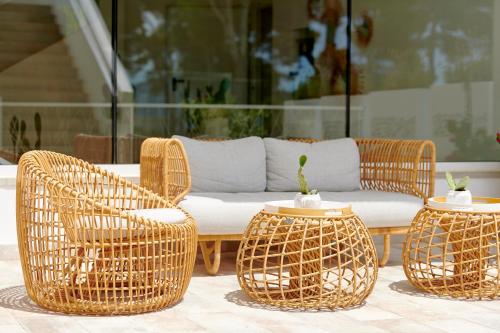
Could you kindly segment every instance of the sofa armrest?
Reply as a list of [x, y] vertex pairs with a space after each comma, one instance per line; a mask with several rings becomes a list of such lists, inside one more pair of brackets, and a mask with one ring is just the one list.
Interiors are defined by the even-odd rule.
[[399, 192], [413, 195], [422, 198], [426, 201], [430, 197], [434, 196], [435, 167], [436, 159], [434, 142], [427, 140], [403, 140], [381, 139], [356, 139], [360, 153], [360, 165], [361, 188], [365, 190], [374, 190]]
[[141, 147], [140, 166], [140, 185], [167, 198], [171, 201], [175, 203], [179, 202], [189, 191], [191, 187], [191, 179], [189, 166], [186, 154], [182, 143], [176, 139], [154, 138], [148, 138], [143, 143]]

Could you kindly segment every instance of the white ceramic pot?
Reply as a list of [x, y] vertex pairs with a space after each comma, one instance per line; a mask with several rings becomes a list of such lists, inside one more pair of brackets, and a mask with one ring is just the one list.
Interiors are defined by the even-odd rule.
[[471, 205], [472, 203], [472, 195], [470, 191], [469, 190], [461, 191], [456, 191], [450, 190], [449, 192], [448, 190], [446, 201], [449, 203], [465, 205]]
[[295, 208], [321, 208], [321, 198], [319, 194], [315, 194], [311, 195], [307, 194], [297, 193], [295, 197], [294, 204]]

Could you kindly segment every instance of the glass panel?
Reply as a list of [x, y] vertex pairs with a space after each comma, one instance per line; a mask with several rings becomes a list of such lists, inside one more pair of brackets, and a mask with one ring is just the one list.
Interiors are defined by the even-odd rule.
[[[75, 1], [20, 1], [14, 0], [0, 3], [0, 164], [16, 163], [22, 153], [34, 149], [50, 150], [85, 158], [94, 162], [109, 162], [111, 154], [109, 137], [111, 125], [109, 99], [110, 94], [109, 85], [110, 44], [105, 25], [100, 12], [93, 2]], [[91, 141], [95, 136], [99, 136], [98, 144]]]
[[438, 161], [465, 161], [500, 160], [500, 147], [495, 139], [500, 124], [500, 0], [440, 0], [358, 0], [353, 2], [353, 70], [358, 78], [353, 80], [358, 82], [353, 99], [352, 130], [354, 136], [433, 139], [437, 146]]
[[133, 105], [121, 105], [120, 110], [127, 109], [133, 113], [133, 133], [137, 140], [150, 136], [166, 137], [177, 134], [195, 137], [203, 136], [227, 138], [237, 138], [251, 135], [281, 137], [304, 137], [327, 138], [343, 137], [345, 133], [345, 119], [346, 7], [343, 1], [297, 0], [291, 1], [269, 0], [197, 0], [188, 1], [166, 0], [124, 0], [119, 2], [119, 51], [134, 89]]

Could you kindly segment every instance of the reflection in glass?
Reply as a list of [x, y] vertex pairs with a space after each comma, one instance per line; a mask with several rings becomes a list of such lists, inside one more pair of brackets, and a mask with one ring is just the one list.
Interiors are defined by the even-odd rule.
[[120, 0], [119, 52], [134, 88], [134, 131], [137, 136], [169, 136], [173, 134], [182, 134], [194, 137], [201, 136], [236, 138], [252, 135], [263, 136], [302, 136], [322, 138], [344, 137], [346, 44], [345, 32], [346, 16], [344, 1], [266, 1], [232, 0], [228, 1], [206, 0], [191, 1], [161, 0], [138, 1]]
[[500, 47], [500, 27], [497, 22], [500, 16], [498, 1], [490, 0], [467, 1], [463, 0], [434, 1], [430, 0], [359, 0], [353, 2], [353, 14], [356, 24], [361, 24], [359, 17], [370, 17], [364, 25], [373, 27], [373, 38], [367, 48], [353, 42], [353, 64], [359, 71], [362, 89], [353, 100], [353, 105], [358, 106], [361, 111], [353, 111], [353, 132], [359, 136], [432, 139], [437, 145], [438, 161], [465, 161], [500, 160], [500, 147], [495, 141], [495, 134], [500, 126], [499, 101], [495, 92], [499, 89], [498, 75], [493, 74], [499, 69], [500, 54], [494, 55]]
[[[109, 65], [111, 59], [109, 49], [109, 36], [100, 11], [93, 1], [67, 1], [51, 0], [40, 2], [38, 1], [2, 1], [0, 8], [0, 164], [16, 163], [22, 153], [34, 149], [45, 149], [78, 156], [78, 138], [84, 135], [99, 135], [109, 136], [111, 121], [109, 114]], [[122, 93], [126, 94], [126, 89], [122, 89]], [[102, 161], [109, 161], [110, 156]]]
[[[335, 138], [345, 136], [345, 98], [347, 67], [346, 0], [119, 0], [119, 29], [118, 90], [119, 108], [118, 127], [119, 163], [137, 162], [140, 144], [145, 137], [180, 135], [232, 138], [251, 136]], [[500, 160], [500, 147], [494, 139], [500, 123], [500, 30], [500, 2], [493, 0], [407, 0], [353, 0], [352, 22], [351, 108], [351, 131], [355, 136], [432, 139], [437, 145], [439, 161]], [[27, 4], [25, 0], [15, 0], [0, 5], [0, 115], [0, 163], [16, 162], [22, 153], [31, 149], [47, 149], [80, 156], [97, 163], [110, 162], [110, 130], [112, 120], [109, 113], [111, 53], [109, 31], [111, 23], [111, 0], [48, 0], [40, 4]]]

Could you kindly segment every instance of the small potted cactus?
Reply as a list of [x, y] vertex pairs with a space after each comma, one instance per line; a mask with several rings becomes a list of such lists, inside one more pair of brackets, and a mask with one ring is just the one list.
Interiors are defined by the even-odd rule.
[[469, 178], [470, 177], [466, 176], [459, 180], [455, 180], [450, 172], [446, 172], [446, 178], [448, 185], [450, 189], [447, 195], [447, 202], [450, 203], [468, 205], [472, 204], [472, 196], [471, 192], [467, 188]]
[[299, 158], [298, 181], [300, 192], [296, 194], [295, 198], [294, 203], [295, 208], [321, 208], [321, 197], [316, 189], [310, 190], [306, 179], [303, 173], [303, 169], [307, 161], [307, 156], [302, 154]]

